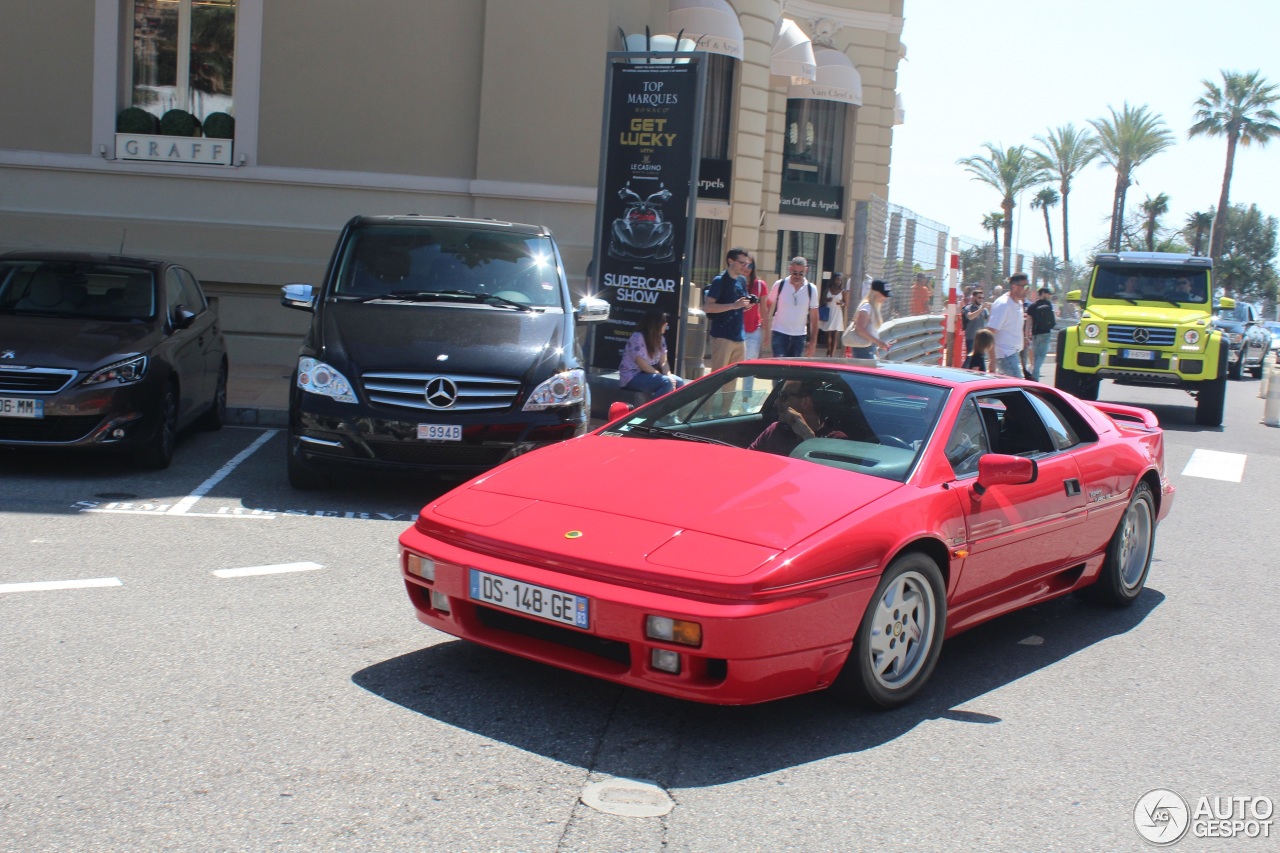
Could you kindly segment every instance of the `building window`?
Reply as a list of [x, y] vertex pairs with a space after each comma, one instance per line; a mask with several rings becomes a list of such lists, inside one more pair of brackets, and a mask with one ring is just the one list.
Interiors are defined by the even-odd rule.
[[132, 58], [130, 88], [131, 104], [159, 116], [172, 109], [187, 110], [202, 122], [211, 112], [233, 113], [233, 82], [237, 0], [133, 0]]
[[842, 185], [845, 142], [845, 131], [848, 108], [846, 104], [833, 101], [802, 99], [789, 99], [787, 103], [787, 129], [784, 150], [784, 180], [835, 186]]
[[737, 62], [733, 57], [721, 54], [706, 54], [706, 85], [701, 146], [701, 157], [728, 160], [734, 85], [734, 69]]

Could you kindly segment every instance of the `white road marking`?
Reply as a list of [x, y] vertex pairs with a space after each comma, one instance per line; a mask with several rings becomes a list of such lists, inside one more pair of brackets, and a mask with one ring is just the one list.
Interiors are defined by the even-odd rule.
[[1201, 449], [1195, 449], [1182, 472], [1182, 476], [1187, 476], [1220, 480], [1239, 483], [1242, 479], [1247, 455]]
[[0, 584], [0, 593], [29, 592], [102, 587], [119, 587], [124, 585], [117, 577], [91, 579], [64, 581], [35, 582]]
[[189, 494], [167, 511], [168, 515], [183, 515], [202, 497], [258, 449], [281, 431], [277, 429], [265, 432], [248, 447], [235, 456], [221, 468]]
[[215, 570], [211, 572], [214, 576], [221, 578], [230, 578], [317, 570], [324, 567], [320, 564], [309, 562], [294, 563], [258, 566], [231, 569]]

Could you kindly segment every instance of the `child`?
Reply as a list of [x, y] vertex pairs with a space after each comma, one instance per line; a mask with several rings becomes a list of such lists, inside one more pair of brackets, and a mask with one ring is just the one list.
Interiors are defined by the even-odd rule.
[[963, 368], [985, 372], [987, 368], [987, 359], [989, 355], [993, 356], [995, 339], [994, 334], [990, 329], [984, 328], [975, 333], [972, 348], [963, 365]]

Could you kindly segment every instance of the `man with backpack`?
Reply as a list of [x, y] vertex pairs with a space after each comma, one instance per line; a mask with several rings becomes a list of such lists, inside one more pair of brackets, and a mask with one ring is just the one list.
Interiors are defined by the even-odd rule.
[[771, 349], [774, 357], [798, 357], [802, 355], [811, 356], [815, 355], [819, 325], [820, 296], [815, 285], [807, 280], [805, 275], [808, 265], [805, 258], [798, 256], [791, 259], [789, 266], [789, 276], [778, 280], [770, 290], [767, 309], [772, 317]]
[[1054, 309], [1050, 299], [1052, 291], [1043, 286], [1038, 292], [1039, 299], [1030, 306], [1028, 313], [1031, 320], [1032, 344], [1032, 359], [1031, 378], [1035, 381], [1040, 381], [1040, 372], [1047, 355], [1050, 343], [1050, 336], [1056, 325]]

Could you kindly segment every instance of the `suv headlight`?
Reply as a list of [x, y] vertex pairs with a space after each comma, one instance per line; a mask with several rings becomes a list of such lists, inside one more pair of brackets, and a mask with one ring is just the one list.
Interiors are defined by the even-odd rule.
[[1184, 332], [1183, 337], [1185, 343], [1194, 346], [1200, 341], [1200, 334], [1198, 330], [1191, 329]]
[[1100, 333], [1100, 327], [1095, 323], [1089, 323], [1084, 328], [1084, 333], [1087, 338], [1097, 338]]
[[351, 384], [343, 374], [326, 363], [307, 357], [299, 358], [297, 384], [299, 388], [307, 392], [331, 398], [339, 402], [353, 403], [357, 402]]
[[557, 406], [579, 404], [585, 401], [586, 393], [586, 385], [585, 370], [576, 368], [556, 374], [540, 383], [532, 392], [523, 407], [523, 411], [538, 411]]
[[95, 372], [83, 381], [83, 385], [94, 385], [110, 381], [116, 381], [122, 384], [129, 384], [139, 381], [144, 378], [148, 362], [147, 356], [141, 356], [105, 367]]

